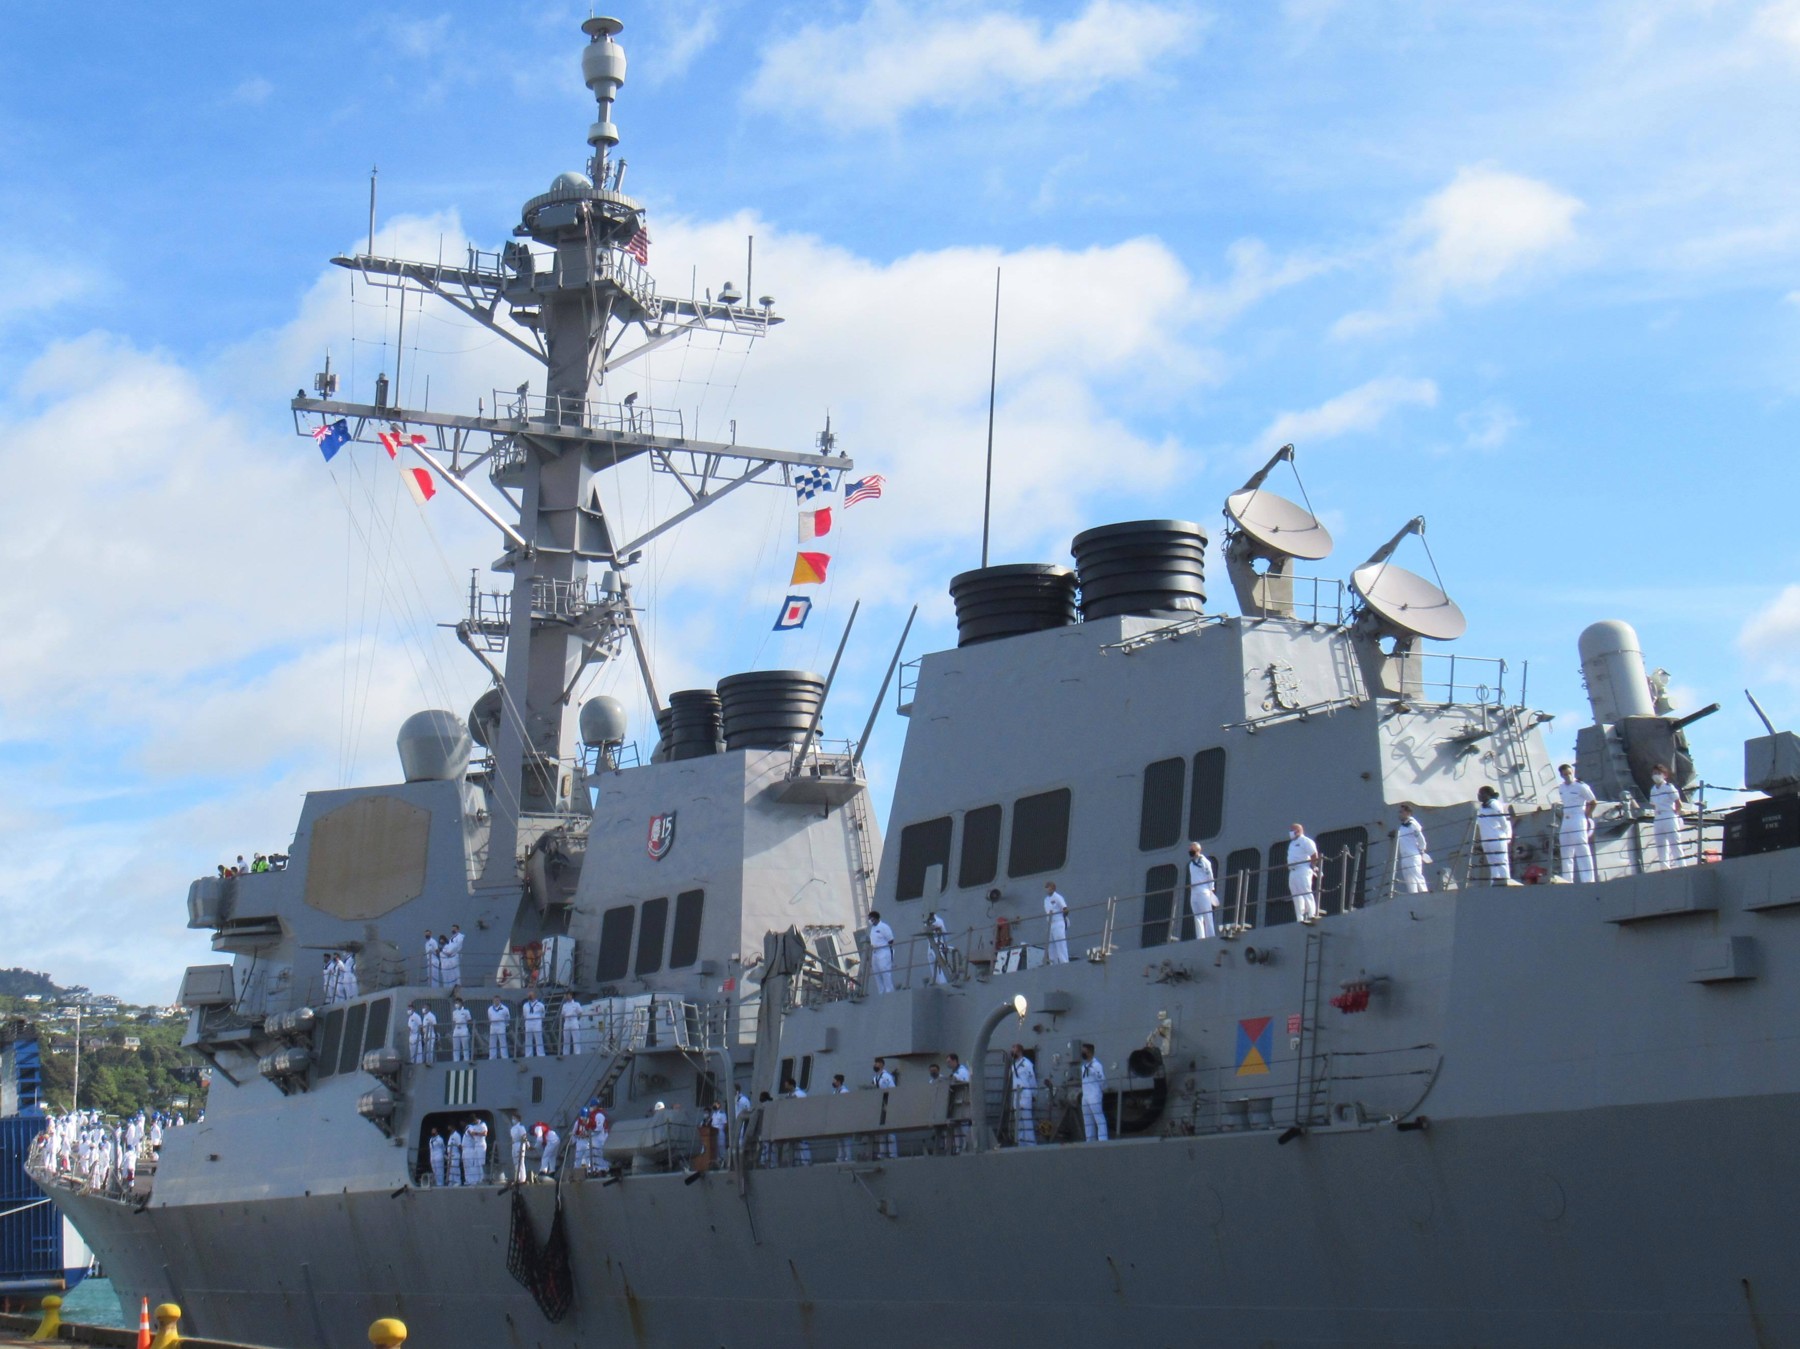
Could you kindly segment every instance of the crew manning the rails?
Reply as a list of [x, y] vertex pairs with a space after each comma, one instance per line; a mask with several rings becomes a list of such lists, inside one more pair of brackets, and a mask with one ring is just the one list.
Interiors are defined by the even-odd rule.
[[926, 936], [931, 982], [941, 984], [949, 982], [954, 951], [947, 939], [947, 927], [940, 913], [934, 912], [929, 915], [926, 925]]
[[488, 1054], [489, 1059], [503, 1059], [510, 1058], [509, 1030], [511, 1018], [510, 1008], [505, 1004], [499, 994], [495, 994], [487, 1010], [488, 1032], [489, 1037]]
[[1653, 827], [1654, 857], [1660, 869], [1668, 869], [1682, 865], [1679, 844], [1679, 834], [1683, 799], [1681, 791], [1669, 778], [1667, 766], [1658, 763], [1653, 769], [1650, 799], [1654, 814]]
[[1048, 962], [1052, 964], [1068, 963], [1067, 926], [1068, 901], [1060, 894], [1053, 880], [1044, 883], [1045, 896], [1044, 905], [1048, 929]]
[[1105, 1070], [1096, 1057], [1095, 1046], [1085, 1042], [1081, 1047], [1080, 1070], [1081, 1109], [1085, 1141], [1109, 1141], [1104, 1106]]
[[[884, 1057], [876, 1057], [873, 1062], [871, 1086], [879, 1090], [893, 1089], [896, 1085], [896, 1080], [893, 1075], [886, 1067]], [[897, 1134], [889, 1132], [882, 1135], [878, 1143], [876, 1153], [877, 1159], [898, 1157]]]
[[560, 1009], [560, 1051], [565, 1056], [585, 1053], [585, 1035], [582, 1021], [584, 1009], [576, 994], [572, 992], [564, 999]]
[[1498, 805], [1498, 792], [1493, 786], [1484, 785], [1479, 789], [1476, 819], [1478, 847], [1484, 860], [1490, 885], [1507, 885], [1511, 883], [1510, 868], [1510, 847], [1513, 836], [1512, 822], [1506, 811]]
[[[853, 1144], [850, 1136], [846, 1135], [840, 1139], [838, 1147], [838, 1161], [843, 1164], [853, 1160]], [[833, 1074], [830, 1090], [832, 1094], [839, 1095], [849, 1094], [844, 1073]], [[748, 1098], [740, 1092], [739, 1099], [740, 1114], [746, 1112], [749, 1107]]]
[[892, 993], [894, 989], [892, 970], [893, 966], [892, 947], [895, 939], [892, 928], [882, 920], [878, 911], [870, 910], [868, 936], [870, 948], [870, 969], [875, 993]]
[[1399, 808], [1400, 821], [1396, 833], [1398, 852], [1398, 892], [1403, 893], [1425, 893], [1428, 888], [1424, 869], [1432, 860], [1426, 846], [1426, 838], [1423, 826], [1414, 815], [1410, 803], [1402, 803]]
[[442, 943], [439, 955], [442, 983], [442, 987], [455, 988], [460, 985], [460, 964], [464, 941], [464, 937], [458, 925], [452, 924], [448, 938], [440, 938]]
[[[971, 1074], [967, 1065], [962, 1062], [958, 1054], [951, 1052], [947, 1056], [950, 1067], [950, 1082], [962, 1085], [952, 1087], [953, 1096], [960, 1094], [966, 1101], [967, 1086], [971, 1081]], [[955, 1121], [952, 1126], [950, 1138], [950, 1149], [953, 1154], [959, 1154], [965, 1151], [971, 1129], [971, 1121], [965, 1118]]]
[[528, 996], [521, 1008], [524, 1036], [523, 1057], [541, 1057], [545, 1055], [544, 1042], [544, 1022], [546, 1007], [534, 986], [528, 992]]
[[427, 985], [434, 988], [443, 987], [441, 953], [442, 942], [428, 927], [425, 932], [424, 949], [424, 966]]
[[1554, 792], [1561, 807], [1561, 821], [1558, 838], [1560, 857], [1558, 880], [1585, 883], [1596, 880], [1594, 853], [1592, 849], [1593, 817], [1596, 807], [1595, 794], [1588, 785], [1578, 780], [1572, 765], [1565, 763], [1559, 766], [1560, 781]]
[[1320, 854], [1316, 844], [1305, 832], [1301, 823], [1290, 824], [1287, 852], [1288, 884], [1297, 921], [1308, 924], [1317, 923], [1320, 913], [1317, 892], [1317, 884], [1321, 868]]
[[453, 999], [453, 1008], [451, 1013], [453, 1062], [472, 1062], [472, 1014], [461, 997]]
[[1014, 1137], [1016, 1146], [1033, 1146], [1037, 1144], [1035, 1117], [1035, 1101], [1037, 1081], [1035, 1066], [1021, 1045], [1015, 1043], [1010, 1049]]
[[1215, 887], [1215, 872], [1200, 843], [1191, 841], [1188, 850], [1188, 902], [1194, 921], [1196, 939], [1209, 939], [1216, 936], [1215, 918], [1220, 902]]

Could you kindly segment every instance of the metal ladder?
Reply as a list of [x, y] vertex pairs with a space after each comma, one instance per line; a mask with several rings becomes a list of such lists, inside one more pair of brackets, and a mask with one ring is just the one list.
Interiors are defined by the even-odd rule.
[[879, 866], [879, 850], [872, 844], [871, 819], [867, 803], [867, 792], [865, 788], [856, 792], [846, 804], [851, 826], [851, 843], [854, 851], [852, 873], [853, 900], [858, 921], [863, 921], [872, 905], [875, 876]]
[[1318, 1051], [1318, 1021], [1321, 1003], [1324, 932], [1310, 929], [1307, 934], [1303, 958], [1300, 1043], [1296, 1051], [1294, 1114], [1294, 1125], [1305, 1126], [1328, 1122], [1329, 1090], [1329, 1074], [1321, 1068], [1325, 1057]]

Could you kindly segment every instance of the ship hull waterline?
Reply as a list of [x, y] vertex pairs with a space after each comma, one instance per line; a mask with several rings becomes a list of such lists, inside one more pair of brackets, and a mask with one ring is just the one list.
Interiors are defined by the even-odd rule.
[[[56, 1196], [106, 1264], [124, 1305], [170, 1297], [184, 1308], [184, 1329], [209, 1337], [307, 1349], [358, 1342], [376, 1317], [401, 1316], [416, 1342], [587, 1345], [915, 1344], [960, 1322], [993, 1347], [1102, 1340], [1147, 1345], [1707, 1346], [1793, 1342], [1800, 1334], [1800, 1288], [1791, 1277], [1800, 1224], [1781, 1147], [1800, 1124], [1800, 1095], [1770, 1096], [1444, 1122], [1402, 1133], [1387, 1127], [1318, 1131], [1280, 1146], [1277, 1133], [1117, 1142], [752, 1172], [746, 1200], [734, 1175], [648, 1176], [564, 1186], [576, 1307], [553, 1325], [506, 1269], [510, 1196], [494, 1187], [275, 1199], [189, 1208], [128, 1206], [62, 1191]], [[542, 1236], [553, 1197], [547, 1184], [527, 1191]]]

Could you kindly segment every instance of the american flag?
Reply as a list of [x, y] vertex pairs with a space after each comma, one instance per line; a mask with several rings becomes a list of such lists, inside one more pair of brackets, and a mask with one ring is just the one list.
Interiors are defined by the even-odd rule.
[[649, 241], [647, 232], [640, 224], [623, 250], [641, 265], [647, 266]]
[[885, 483], [884, 477], [876, 473], [860, 480], [846, 485], [846, 494], [845, 505], [846, 509], [862, 501], [881, 497]]

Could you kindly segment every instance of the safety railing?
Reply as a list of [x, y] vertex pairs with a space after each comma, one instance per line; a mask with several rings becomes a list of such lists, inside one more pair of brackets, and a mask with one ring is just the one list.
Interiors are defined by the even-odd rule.
[[[486, 1011], [493, 1003], [466, 1006], [470, 1019], [459, 1027], [447, 1005], [433, 999], [418, 999], [395, 1013], [408, 1060], [416, 1064], [535, 1057], [573, 1057], [668, 1049], [703, 1055], [754, 1040], [753, 1023], [745, 1039], [744, 1018], [734, 1002], [698, 1002], [655, 993], [621, 998], [598, 998], [584, 1002], [561, 997], [545, 999], [542, 1019], [526, 1017], [520, 1003], [503, 1001], [507, 1018], [490, 1018]], [[437, 1020], [412, 1028], [409, 1013], [414, 1007], [429, 1007]]]
[[1510, 667], [1505, 659], [1463, 655], [1453, 652], [1418, 651], [1406, 657], [1415, 679], [1416, 697], [1430, 703], [1506, 706], [1523, 701], [1528, 664], [1522, 665], [1521, 686], [1517, 698], [1509, 700], [1505, 682]]
[[[499, 417], [526, 426], [537, 424], [577, 428], [592, 432], [606, 431], [680, 441], [686, 439], [684, 413], [679, 409], [658, 409], [634, 401], [614, 403], [581, 398], [571, 395], [535, 394], [527, 390], [493, 390], [494, 406]], [[506, 452], [513, 455], [524, 453], [516, 446]]]

